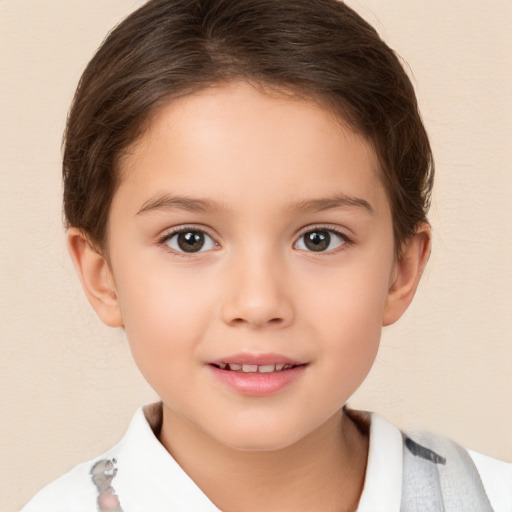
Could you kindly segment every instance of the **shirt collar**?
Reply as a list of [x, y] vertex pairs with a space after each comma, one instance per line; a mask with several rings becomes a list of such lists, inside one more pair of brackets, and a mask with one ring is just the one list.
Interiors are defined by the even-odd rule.
[[370, 421], [369, 452], [364, 486], [358, 507], [356, 512], [399, 512], [401, 504], [403, 461], [403, 445], [401, 432], [375, 413], [369, 413]]
[[[113, 450], [119, 470], [113, 484], [121, 501], [129, 505], [128, 510], [151, 510], [155, 512], [162, 510], [199, 510], [206, 512], [219, 512], [219, 510], [184, 471], [158, 440], [156, 436], [161, 424], [161, 403], [156, 403], [137, 410], [123, 439]], [[375, 413], [367, 413], [370, 423], [369, 450], [364, 487], [361, 496], [357, 512], [399, 512], [402, 490], [402, 466], [403, 448], [401, 432]]]
[[124, 437], [114, 450], [112, 454], [116, 459], [118, 471], [113, 483], [116, 493], [119, 497], [121, 506], [125, 503], [126, 510], [149, 510], [153, 512], [173, 510], [199, 510], [206, 512], [220, 512], [217, 508], [185, 472], [163, 446], [155, 435], [149, 421], [155, 426], [161, 407], [160, 402], [137, 410]]

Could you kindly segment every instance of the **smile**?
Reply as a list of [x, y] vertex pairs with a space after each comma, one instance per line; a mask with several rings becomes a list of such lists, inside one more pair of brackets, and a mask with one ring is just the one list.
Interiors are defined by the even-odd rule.
[[234, 355], [218, 359], [207, 364], [212, 376], [225, 387], [238, 394], [256, 397], [260, 397], [272, 395], [279, 393], [290, 386], [304, 375], [309, 363], [291, 359], [285, 356], [277, 354], [234, 354]]
[[270, 373], [279, 372], [291, 369], [296, 367], [300, 365], [288, 364], [267, 364], [263, 365], [249, 364], [225, 363], [212, 364], [214, 366], [222, 370], [239, 372], [246, 373]]

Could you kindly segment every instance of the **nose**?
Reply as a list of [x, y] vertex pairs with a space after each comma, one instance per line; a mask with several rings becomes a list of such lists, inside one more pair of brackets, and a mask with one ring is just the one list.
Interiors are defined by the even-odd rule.
[[287, 286], [288, 276], [284, 265], [271, 256], [254, 255], [243, 258], [236, 262], [231, 262], [225, 285], [226, 293], [222, 307], [223, 321], [232, 326], [244, 326], [254, 329], [267, 327], [282, 328], [288, 325], [293, 321], [294, 309], [290, 294]]

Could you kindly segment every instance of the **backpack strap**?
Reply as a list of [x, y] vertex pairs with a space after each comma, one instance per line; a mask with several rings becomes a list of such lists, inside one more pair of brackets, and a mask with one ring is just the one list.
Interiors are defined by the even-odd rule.
[[493, 512], [492, 508], [475, 465], [467, 451], [453, 441], [425, 432], [421, 431], [412, 433], [403, 434], [404, 447], [403, 452], [403, 478], [401, 512]]

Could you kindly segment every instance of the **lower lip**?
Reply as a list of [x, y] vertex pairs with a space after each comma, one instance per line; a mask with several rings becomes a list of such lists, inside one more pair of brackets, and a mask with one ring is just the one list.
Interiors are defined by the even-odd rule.
[[247, 373], [236, 371], [223, 370], [213, 365], [208, 365], [208, 367], [216, 378], [231, 389], [237, 393], [249, 396], [268, 396], [278, 393], [298, 379], [305, 371], [306, 365], [300, 365], [290, 369], [271, 373], [261, 373], [257, 372]]

